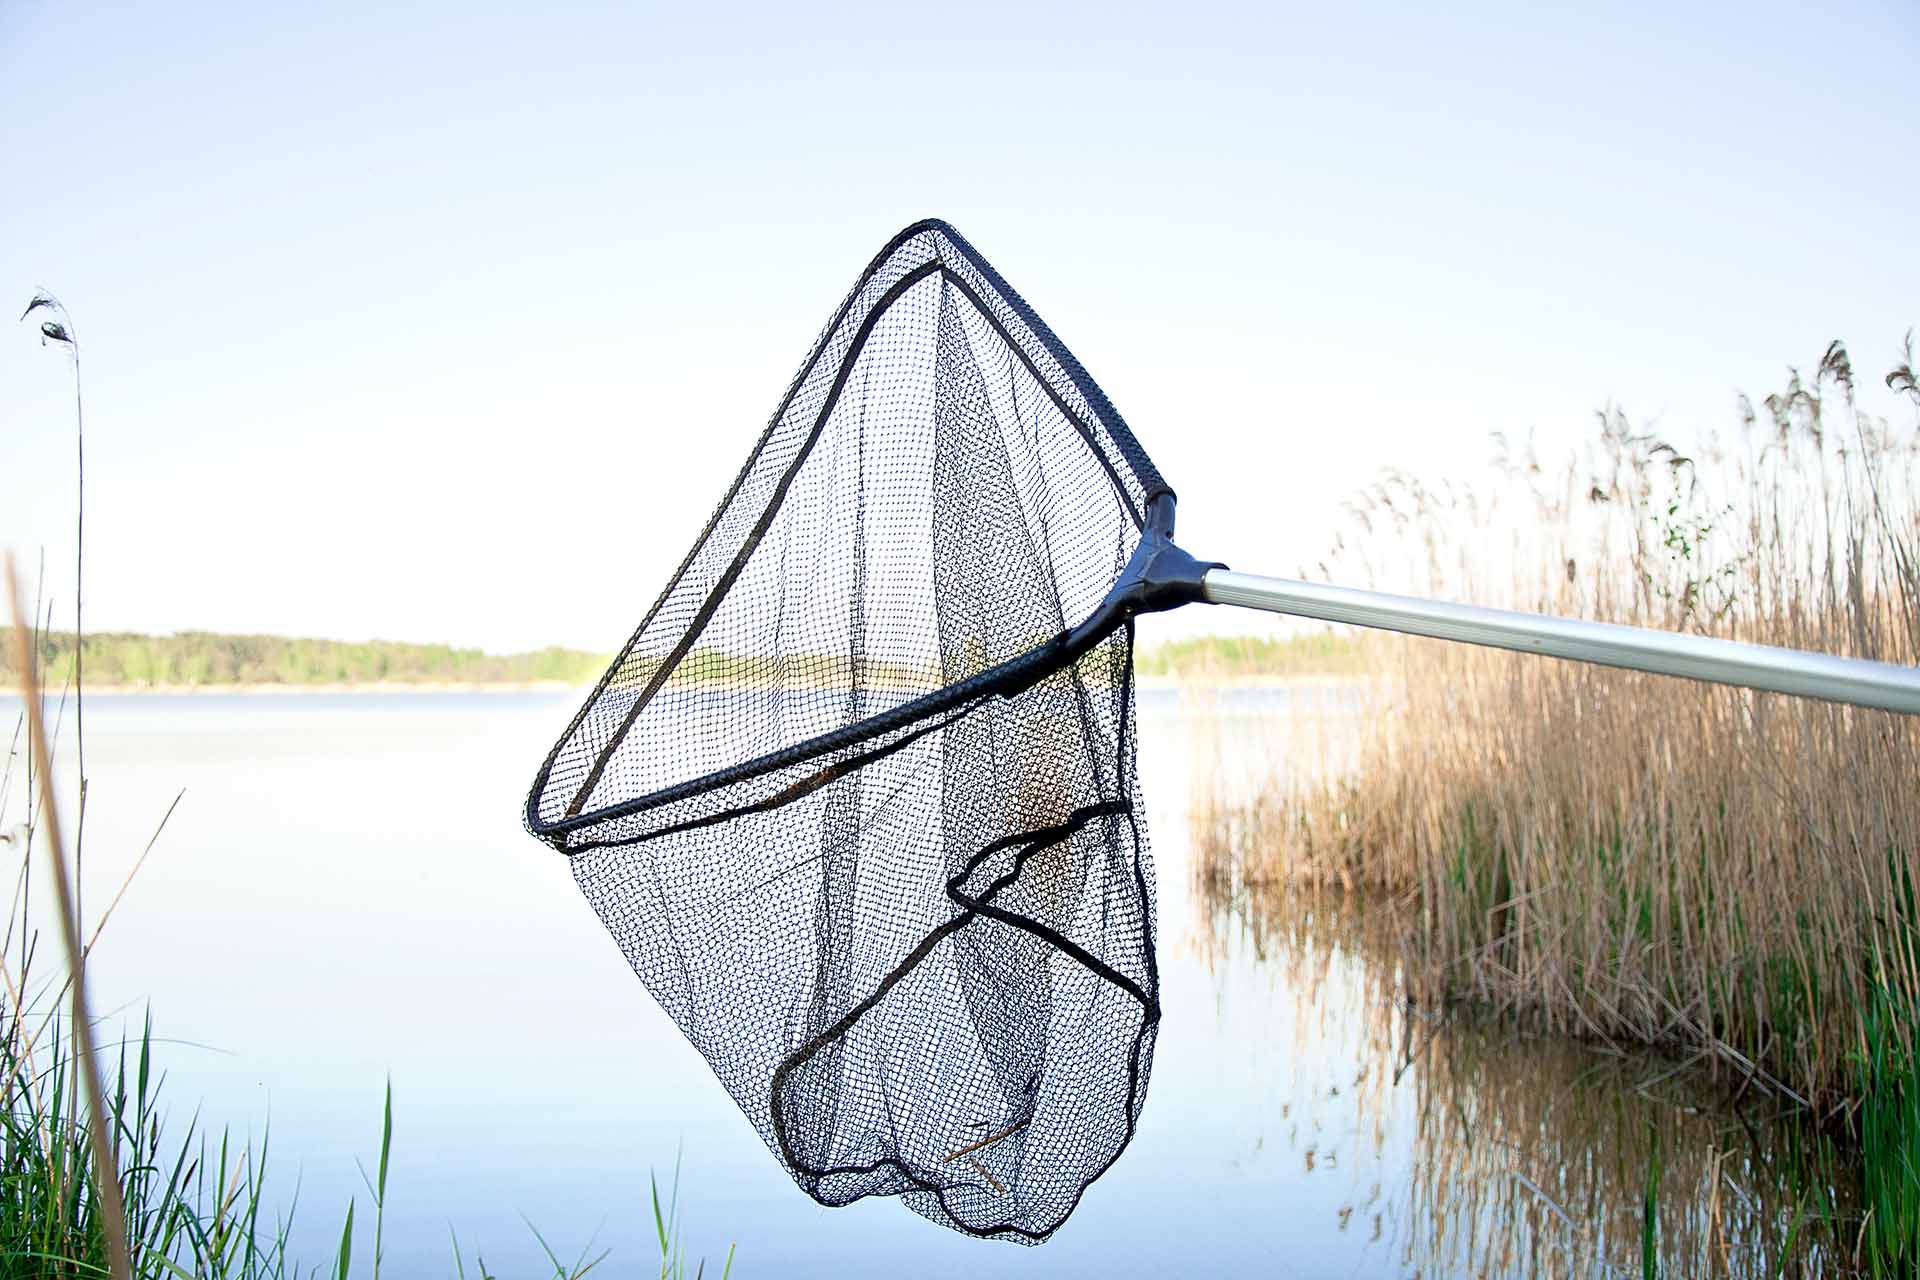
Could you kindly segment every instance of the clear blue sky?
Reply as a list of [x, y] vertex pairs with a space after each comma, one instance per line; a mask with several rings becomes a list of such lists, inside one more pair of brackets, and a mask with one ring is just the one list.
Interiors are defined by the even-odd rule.
[[[901, 224], [933, 213], [961, 227], [1080, 354], [1182, 495], [1183, 543], [1251, 571], [1290, 572], [1322, 551], [1339, 501], [1386, 464], [1471, 473], [1490, 455], [1490, 431], [1571, 440], [1610, 399], [1677, 432], [1731, 424], [1734, 390], [1765, 392], [1840, 336], [1876, 379], [1920, 313], [1920, 5], [1648, 6], [1584, 18], [1538, 6], [1311, 5], [981, 6], [77, 5], [0, 2], [0, 303], [51, 287], [72, 307], [85, 348], [90, 454], [89, 611], [97, 625], [612, 647], [639, 618], [742, 458], [817, 328], [867, 258]], [[0, 329], [0, 544], [50, 557], [49, 590], [70, 599], [72, 475], [65, 365], [23, 325]]]

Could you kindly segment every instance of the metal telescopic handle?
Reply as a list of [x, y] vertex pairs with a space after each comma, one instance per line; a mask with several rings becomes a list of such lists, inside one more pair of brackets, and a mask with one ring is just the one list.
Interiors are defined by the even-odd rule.
[[1920, 668], [1626, 626], [1480, 607], [1213, 569], [1204, 574], [1203, 595], [1210, 602], [1686, 678], [1920, 715]]

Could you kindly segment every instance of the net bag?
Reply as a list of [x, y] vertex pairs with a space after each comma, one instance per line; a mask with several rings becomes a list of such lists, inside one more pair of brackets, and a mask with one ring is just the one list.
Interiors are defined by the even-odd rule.
[[1131, 1140], [1143, 1105], [1159, 1018], [1152, 873], [1135, 769], [1132, 615], [1195, 597], [1200, 569], [1170, 544], [1174, 498], [1113, 407], [1060, 342], [967, 241], [942, 222], [920, 222], [897, 235], [862, 274], [809, 353], [736, 479], [667, 586], [538, 770], [526, 807], [528, 829], [569, 857], [578, 884], [644, 984], [694, 1044], [803, 1190], [827, 1206], [886, 1194], [959, 1231], [1035, 1243], [1048, 1237]]

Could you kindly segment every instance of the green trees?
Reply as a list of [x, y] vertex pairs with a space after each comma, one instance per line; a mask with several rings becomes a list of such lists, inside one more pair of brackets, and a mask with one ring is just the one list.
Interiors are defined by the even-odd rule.
[[[189, 632], [168, 636], [105, 632], [85, 636], [83, 659], [88, 687], [152, 688], [233, 685], [298, 686], [381, 683], [521, 684], [539, 682], [585, 683], [596, 677], [607, 663], [606, 656], [555, 647], [502, 656], [443, 644], [413, 644], [381, 640], [348, 642], [309, 638]], [[72, 635], [47, 634], [41, 640], [42, 684], [56, 690], [71, 680], [75, 655]], [[0, 674], [11, 674], [9, 659], [0, 656]]]

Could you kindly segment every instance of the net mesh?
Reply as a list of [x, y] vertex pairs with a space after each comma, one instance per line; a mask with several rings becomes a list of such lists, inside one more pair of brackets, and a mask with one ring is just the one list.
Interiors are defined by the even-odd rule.
[[658, 600], [547, 757], [527, 802], [528, 827], [569, 856], [577, 882], [645, 985], [694, 1044], [802, 1188], [826, 1205], [884, 1194], [961, 1231], [1036, 1242], [1050, 1234], [1130, 1140], [1143, 1103], [1159, 1015], [1152, 875], [1135, 771], [1131, 622], [1117, 615], [1090, 628], [1168, 491], [1114, 409], [1054, 336], [957, 232], [933, 221], [902, 231], [868, 267], [813, 347], [733, 485]]

